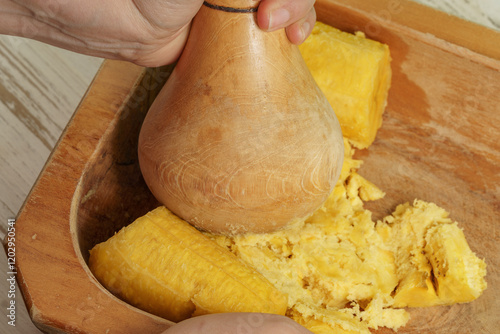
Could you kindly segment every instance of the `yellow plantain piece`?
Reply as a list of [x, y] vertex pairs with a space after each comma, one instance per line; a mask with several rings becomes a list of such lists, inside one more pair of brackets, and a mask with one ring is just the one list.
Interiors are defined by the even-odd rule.
[[407, 203], [398, 206], [393, 214], [384, 219], [385, 224], [381, 223], [377, 226], [378, 230], [384, 237], [386, 243], [394, 253], [397, 270], [397, 275], [400, 281], [394, 295], [394, 307], [422, 307], [469, 302], [479, 297], [486, 288], [487, 284], [484, 278], [486, 274], [486, 264], [472, 252], [465, 238], [463, 231], [458, 227], [457, 223], [452, 221], [445, 210], [432, 203], [417, 200], [411, 205]]
[[177, 322], [195, 315], [228, 312], [264, 312], [284, 315], [287, 308], [287, 296], [279, 291], [255, 270], [242, 262], [230, 252], [209, 239], [189, 224], [174, 215], [164, 207], [159, 207], [123, 229], [106, 241], [95, 246], [90, 252], [89, 267], [98, 280], [113, 293], [133, 305], [164, 318]]
[[391, 82], [390, 53], [387, 45], [368, 39], [361, 32], [355, 35], [343, 32], [321, 22], [317, 22], [314, 27], [312, 33], [299, 48], [304, 59], [315, 80], [329, 101], [339, 120], [344, 137], [348, 138], [354, 146], [361, 149], [366, 148], [374, 141], [376, 134], [382, 123], [382, 114], [385, 108], [389, 89]]
[[441, 304], [447, 305], [457, 303], [469, 302], [479, 297], [486, 288], [487, 284], [483, 277], [486, 275], [486, 266], [485, 262], [477, 257], [471, 250], [465, 238], [463, 231], [458, 227], [457, 223], [436, 226], [430, 229], [426, 235], [426, 245], [424, 249], [426, 256], [431, 264], [436, 281], [437, 293]]

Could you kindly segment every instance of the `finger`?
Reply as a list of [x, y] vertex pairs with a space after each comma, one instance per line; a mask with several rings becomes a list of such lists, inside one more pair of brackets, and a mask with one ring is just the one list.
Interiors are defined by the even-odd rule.
[[313, 28], [316, 21], [316, 12], [313, 6], [307, 16], [300, 20], [292, 24], [285, 28], [288, 39], [294, 44], [301, 44], [311, 33]]
[[164, 331], [163, 334], [232, 334], [236, 333], [261, 334], [312, 334], [312, 333], [289, 318], [282, 316], [272, 314], [254, 313], [223, 313], [219, 314], [215, 314], [200, 316], [188, 319], [177, 324]]
[[267, 31], [271, 31], [286, 27], [306, 17], [314, 6], [315, 0], [262, 0], [259, 6], [257, 17], [257, 22], [260, 28]]

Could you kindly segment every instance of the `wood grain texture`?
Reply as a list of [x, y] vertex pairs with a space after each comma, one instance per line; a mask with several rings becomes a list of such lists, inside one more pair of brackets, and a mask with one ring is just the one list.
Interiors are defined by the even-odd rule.
[[7, 218], [14, 218], [64, 128], [96, 72], [102, 60], [97, 58], [83, 56], [33, 41], [3, 35], [0, 41], [0, 154], [2, 158], [0, 162], [0, 236], [4, 235]]
[[[214, 233], [232, 234], [272, 232], [298, 219], [303, 219], [319, 208], [332, 191], [342, 168], [343, 142], [340, 125], [328, 101], [315, 82], [302, 57], [298, 47], [290, 43], [284, 30], [265, 32], [259, 28], [252, 14], [239, 15], [203, 6], [193, 21], [189, 39], [172, 75], [148, 112], [141, 131], [138, 153], [143, 177], [156, 198], [178, 216], [200, 229]], [[244, 8], [256, 2], [239, 0], [238, 4]], [[224, 6], [224, 2], [213, 1], [213, 5]]]
[[[5, 232], [7, 218], [14, 218], [58, 138], [79, 102], [102, 60], [78, 55], [50, 47], [36, 42], [2, 36], [0, 42], [0, 166], [0, 235]], [[467, 118], [467, 122], [475, 125], [469, 134], [469, 127], [461, 127], [453, 122], [454, 117], [464, 117], [460, 110], [484, 109], [491, 104], [480, 99], [497, 94], [495, 83], [483, 68], [475, 82], [479, 85], [466, 95], [464, 91], [452, 92], [453, 84], [442, 78], [447, 84], [439, 89], [439, 95], [425, 96], [425, 103], [430, 104], [444, 99], [451, 101], [458, 99], [463, 108], [445, 110], [445, 122], [451, 129], [439, 127], [432, 123], [444, 117], [435, 115], [436, 108], [422, 108], [421, 121], [429, 120], [422, 130], [418, 125], [418, 117], [415, 121], [407, 109], [403, 108], [403, 114], [389, 120], [385, 119], [380, 137], [389, 140], [386, 145], [400, 153], [393, 158], [400, 159], [399, 175], [404, 175], [409, 180], [414, 171], [421, 179], [434, 170], [424, 169], [425, 173], [417, 168], [425, 150], [436, 153], [432, 160], [439, 168], [438, 174], [425, 184], [436, 193], [429, 197], [452, 211], [452, 217], [461, 221], [466, 230], [466, 235], [485, 243], [491, 250], [498, 237], [498, 225], [494, 225], [490, 233], [476, 229], [465, 218], [478, 215], [490, 207], [492, 194], [498, 193], [493, 181], [484, 177], [495, 175], [495, 169], [480, 169], [478, 175], [464, 176], [486, 161], [490, 166], [499, 147], [475, 143], [474, 138], [486, 135], [498, 139], [498, 133], [491, 127], [480, 128], [480, 122], [494, 123], [487, 117]], [[475, 2], [463, 0], [418, 0], [425, 3], [498, 30], [499, 23], [496, 0], [482, 0]], [[497, 327], [487, 327], [491, 316], [499, 313], [498, 305], [489, 294], [483, 298], [492, 301], [494, 306], [491, 310], [482, 309], [486, 304], [469, 304], [474, 306], [442, 308], [435, 314], [434, 309], [420, 310], [420, 320], [413, 321], [414, 331], [434, 332], [426, 319], [442, 317], [444, 322], [453, 322], [458, 317], [463, 317], [465, 323], [471, 319], [465, 315], [472, 309], [483, 311], [475, 321], [484, 325], [483, 332], [494, 333]], [[8, 326], [5, 321], [0, 321], [0, 333], [25, 333], [38, 332], [31, 324], [22, 306], [22, 301], [18, 293], [17, 324], [15, 328]], [[425, 76], [409, 77], [401, 61], [398, 80], [407, 80], [420, 85], [430, 85], [435, 88], [441, 80], [432, 80]], [[450, 163], [454, 158], [443, 138], [451, 134], [457, 135], [458, 141], [452, 141], [452, 149], [467, 154], [464, 166], [459, 162], [454, 166]], [[408, 121], [414, 131], [390, 140], [391, 130]], [[7, 301], [5, 292], [6, 273], [3, 269], [0, 273], [1, 288], [0, 302], [5, 311]], [[461, 193], [468, 181], [476, 188], [470, 194], [474, 201], [455, 197]], [[436, 60], [430, 55], [425, 57], [425, 63], [417, 58], [410, 59], [410, 64], [422, 66]], [[396, 197], [388, 196], [377, 210], [385, 210], [396, 202]], [[436, 184], [442, 180], [452, 187], [440, 196]], [[414, 196], [424, 197], [425, 186], [420, 191], [413, 193], [408, 189], [404, 195], [409, 200]], [[447, 67], [458, 71], [469, 64], [455, 61]], [[471, 53], [463, 48], [455, 48], [452, 53], [467, 56]], [[498, 277], [497, 269], [488, 262], [491, 276]], [[391, 106], [398, 106], [405, 102], [391, 97]], [[372, 157], [385, 154], [381, 145], [376, 153], [369, 153]], [[362, 173], [373, 180], [366, 163]], [[400, 143], [413, 143], [425, 145], [415, 149], [411, 144], [404, 147]], [[481, 246], [473, 243], [472, 248], [482, 256]], [[386, 179], [381, 186], [387, 191], [393, 189], [386, 187], [390, 180]], [[434, 144], [425, 140], [426, 134], [438, 142]], [[410, 160], [402, 161], [400, 154], [409, 154]], [[447, 167], [439, 155], [449, 158]], [[5, 255], [0, 260], [1, 267], [5, 268]], [[378, 14], [384, 14], [384, 8], [378, 8]], [[414, 99], [423, 98], [422, 94], [415, 94]], [[432, 69], [439, 71], [436, 64], [427, 69]], [[439, 29], [446, 30], [446, 26], [436, 25]], [[458, 182], [451, 175], [460, 177]], [[448, 204], [453, 202], [453, 211]], [[486, 154], [472, 154], [479, 151]]]

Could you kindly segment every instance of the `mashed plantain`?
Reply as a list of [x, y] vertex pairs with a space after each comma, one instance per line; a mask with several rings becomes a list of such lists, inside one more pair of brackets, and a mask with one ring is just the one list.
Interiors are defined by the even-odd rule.
[[304, 222], [300, 223], [289, 229], [269, 234], [254, 234], [230, 237], [210, 235], [212, 239], [229, 250], [258, 271], [280, 290], [288, 295], [288, 315], [315, 333], [370, 333], [369, 328], [388, 327], [396, 330], [406, 324], [409, 319], [408, 311], [398, 307], [430, 306], [470, 301], [478, 297], [486, 287], [484, 277], [486, 273], [485, 264], [470, 249], [460, 228], [448, 218], [446, 211], [434, 204], [416, 200], [412, 205], [407, 203], [398, 206], [393, 214], [375, 223], [370, 211], [363, 209], [363, 201], [381, 198], [385, 193], [357, 173], [361, 161], [353, 159], [354, 151], [345, 139], [345, 161], [340, 180], [325, 205]]

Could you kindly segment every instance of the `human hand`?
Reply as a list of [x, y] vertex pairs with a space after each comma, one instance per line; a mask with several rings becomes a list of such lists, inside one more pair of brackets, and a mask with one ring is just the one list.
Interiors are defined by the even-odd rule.
[[201, 333], [206, 334], [311, 334], [311, 332], [287, 317], [272, 314], [254, 313], [224, 313], [220, 314], [214, 314], [195, 317], [181, 322], [169, 328], [162, 334], [197, 334]]
[[[84, 54], [113, 59], [127, 60], [139, 65], [152, 67], [172, 63], [178, 58], [187, 40], [191, 21], [203, 4], [203, 0], [91, 0], [81, 1], [59, 0], [0, 0], [0, 34], [6, 34], [26, 37]], [[299, 44], [309, 35], [316, 19], [316, 15], [313, 7], [315, 0], [262, 0], [257, 15], [257, 23], [263, 30], [270, 31], [286, 27], [287, 36], [292, 43]]]

